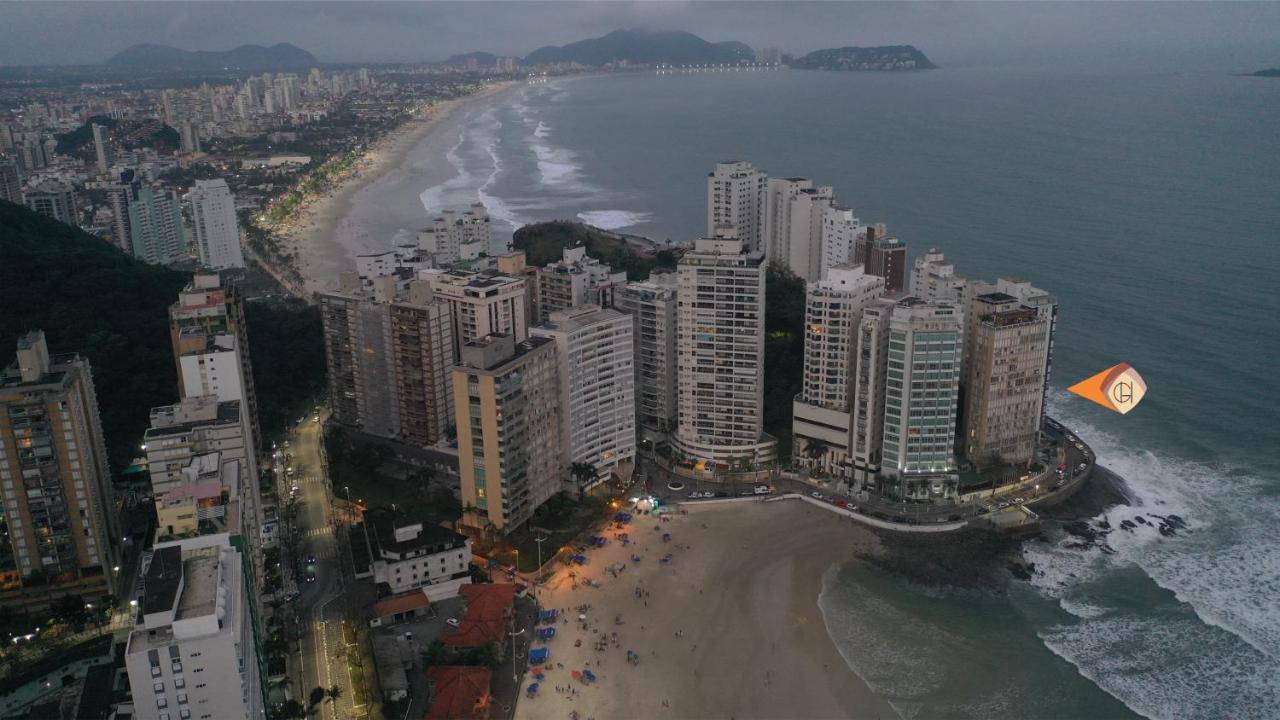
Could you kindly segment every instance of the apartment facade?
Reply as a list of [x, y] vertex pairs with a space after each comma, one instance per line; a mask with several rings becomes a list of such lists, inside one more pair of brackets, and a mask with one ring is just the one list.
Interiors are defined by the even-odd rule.
[[539, 323], [544, 323], [549, 320], [552, 313], [585, 305], [613, 307], [615, 290], [627, 282], [626, 272], [613, 272], [611, 267], [586, 255], [586, 247], [564, 248], [561, 261], [551, 263], [537, 270], [536, 302]]
[[151, 264], [167, 264], [184, 260], [188, 258], [188, 243], [182, 219], [180, 202], [175, 194], [171, 191], [134, 183], [130, 189], [131, 194], [128, 205], [131, 253], [137, 258]]
[[559, 370], [562, 457], [565, 464], [584, 463], [596, 467], [596, 479], [579, 485], [578, 492], [586, 492], [606, 480], [623, 465], [631, 465], [636, 454], [635, 362], [633, 318], [615, 310], [588, 305], [552, 313], [548, 322], [530, 329], [531, 335], [551, 339], [556, 345]]
[[866, 274], [860, 265], [831, 268], [826, 280], [808, 283], [806, 290], [806, 308], [803, 382], [800, 394], [793, 401], [794, 462], [812, 472], [843, 477], [848, 475], [851, 392], [854, 376], [857, 335], [864, 309], [883, 294], [884, 278]]
[[95, 598], [114, 593], [116, 556], [112, 539], [118, 536], [118, 523], [91, 369], [86, 359], [74, 354], [50, 355], [43, 332], [36, 330], [19, 337], [16, 360], [0, 373], [0, 511], [4, 532], [0, 537], [0, 607], [34, 608], [48, 604], [50, 592], [65, 592]]
[[429, 282], [431, 296], [448, 303], [453, 316], [454, 348], [454, 360], [461, 357], [461, 349], [466, 343], [493, 334], [510, 334], [518, 344], [527, 338], [525, 280], [493, 272], [475, 272], [459, 270], [425, 271], [420, 276]]
[[765, 279], [762, 254], [749, 252], [742, 240], [723, 236], [696, 240], [693, 249], [682, 257], [677, 271], [678, 293], [678, 426], [672, 442], [674, 448], [690, 460], [751, 466], [772, 462], [776, 457], [776, 440], [763, 433], [763, 370]]
[[[246, 436], [241, 414], [242, 406], [238, 401], [220, 401], [214, 396], [186, 398], [176, 404], [153, 408], [150, 415], [150, 425], [143, 437], [153, 495], [158, 496], [191, 483], [190, 469], [196, 457], [217, 452], [223, 460], [234, 460], [244, 464], [244, 472], [240, 477], [250, 480], [256, 468], [250, 443]], [[240, 494], [231, 489], [233, 497]]]
[[419, 248], [433, 257], [438, 265], [444, 266], [476, 259], [481, 255], [489, 252], [492, 234], [489, 215], [483, 203], [474, 203], [470, 209], [460, 214], [451, 209], [445, 210], [433, 220], [430, 226], [419, 231], [418, 236]]
[[74, 226], [78, 225], [79, 214], [78, 199], [74, 189], [71, 185], [53, 180], [46, 180], [33, 187], [29, 187], [22, 192], [23, 201], [29, 209], [63, 223]]
[[965, 455], [980, 466], [1029, 463], [1034, 457], [1042, 417], [1045, 392], [1045, 374], [1049, 337], [1048, 320], [1033, 307], [1021, 306], [1014, 309], [992, 312], [982, 317], [974, 324], [973, 357], [966, 386], [966, 404], [964, 434]]
[[[218, 383], [195, 382], [200, 376], [199, 357], [204, 356], [220, 355], [216, 362], [224, 362], [222, 354], [232, 347], [239, 364], [238, 386], [242, 393], [242, 412], [247, 423], [251, 447], [258, 448], [261, 438], [242, 294], [234, 283], [223, 281], [217, 273], [195, 274], [190, 284], [180, 292], [176, 303], [170, 307], [170, 332], [179, 378], [179, 397], [193, 397], [213, 393], [224, 399], [234, 399], [228, 392], [233, 383], [230, 367], [216, 375]], [[233, 336], [234, 344], [220, 337], [225, 335]]]
[[728, 160], [717, 164], [707, 179], [707, 218], [706, 237], [711, 238], [723, 233], [725, 228], [733, 228], [728, 233], [741, 240], [748, 251], [764, 254], [765, 244], [767, 174], [746, 161]]
[[956, 488], [956, 419], [964, 335], [963, 314], [957, 305], [943, 301], [928, 302], [907, 296], [894, 307], [890, 321], [886, 371], [885, 409], [881, 473], [890, 481], [887, 490], [896, 497], [915, 500], [934, 499], [954, 495]]
[[924, 300], [945, 300], [955, 303], [963, 302], [967, 281], [956, 274], [954, 264], [948, 261], [942, 251], [936, 248], [930, 248], [926, 253], [914, 261], [910, 287], [911, 294]]
[[470, 541], [464, 536], [444, 528], [398, 517], [394, 512], [384, 509], [375, 509], [365, 514], [364, 522], [374, 547], [373, 575], [375, 583], [385, 583], [393, 595], [421, 588], [432, 602], [456, 596], [461, 585], [470, 581], [469, 565], [472, 557]]
[[856, 329], [854, 367], [851, 392], [849, 451], [851, 462], [851, 481], [863, 491], [874, 491], [881, 468], [885, 414], [886, 384], [890, 324], [895, 306], [901, 297], [898, 293], [879, 297], [865, 307]]
[[666, 442], [670, 433], [675, 431], [678, 419], [678, 380], [676, 351], [678, 332], [678, 286], [676, 272], [653, 272], [648, 281], [629, 283], [620, 289], [615, 297], [615, 305], [619, 310], [630, 314], [634, 320], [635, 366], [635, 397], [639, 431], [644, 439], [656, 444]]
[[224, 179], [196, 180], [192, 189], [183, 197], [190, 209], [196, 244], [201, 264], [212, 269], [241, 268], [245, 267], [240, 240], [240, 234], [233, 196]]
[[559, 367], [554, 340], [537, 336], [517, 343], [511, 335], [490, 335], [464, 344], [460, 361], [453, 371], [463, 514], [463, 526], [506, 533], [526, 523], [534, 511], [563, 487], [565, 477], [560, 438], [562, 413], [559, 385]]
[[263, 662], [257, 651], [252, 605], [248, 591], [245, 559], [227, 534], [215, 534], [157, 544], [143, 574], [144, 592], [138, 617], [126, 643], [125, 664], [133, 697], [134, 717], [146, 720], [256, 720], [264, 716]]

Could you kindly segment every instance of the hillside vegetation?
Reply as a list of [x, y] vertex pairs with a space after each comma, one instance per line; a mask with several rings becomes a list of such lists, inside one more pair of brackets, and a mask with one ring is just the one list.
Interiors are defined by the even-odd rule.
[[513, 248], [526, 251], [526, 260], [529, 265], [541, 266], [560, 260], [564, 249], [581, 245], [586, 246], [588, 255], [609, 265], [616, 271], [626, 271], [629, 280], [646, 279], [654, 268], [674, 268], [677, 260], [675, 254], [668, 250], [659, 251], [652, 257], [638, 254], [618, 235], [583, 223], [563, 221], [552, 221], [522, 226], [513, 235]]
[[[16, 339], [27, 330], [44, 329], [51, 353], [77, 352], [90, 360], [111, 467], [119, 471], [139, 454], [138, 445], [149, 422], [150, 408], [178, 401], [177, 378], [168, 326], [168, 311], [190, 275], [141, 262], [90, 234], [0, 200], [0, 347], [0, 365], [8, 365], [14, 358]], [[299, 301], [254, 301], [245, 306], [261, 426], [266, 440], [278, 435], [291, 419], [296, 419], [321, 394], [325, 376], [323, 339], [318, 309]]]

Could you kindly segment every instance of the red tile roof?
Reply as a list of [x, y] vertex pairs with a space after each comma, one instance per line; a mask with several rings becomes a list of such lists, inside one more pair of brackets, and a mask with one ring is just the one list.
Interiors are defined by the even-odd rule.
[[422, 609], [430, 606], [430, 600], [421, 589], [418, 589], [397, 595], [391, 596], [377, 602], [373, 607], [374, 616], [380, 618], [389, 617], [401, 613]]
[[457, 647], [475, 647], [501, 641], [507, 631], [507, 622], [511, 615], [515, 596], [520, 588], [514, 584], [463, 584], [459, 592], [467, 598], [466, 610], [456, 630], [443, 636], [442, 641], [445, 645]]
[[437, 666], [426, 669], [426, 678], [433, 687], [434, 698], [424, 720], [482, 720], [488, 717], [490, 698], [490, 670], [484, 667], [462, 666]]

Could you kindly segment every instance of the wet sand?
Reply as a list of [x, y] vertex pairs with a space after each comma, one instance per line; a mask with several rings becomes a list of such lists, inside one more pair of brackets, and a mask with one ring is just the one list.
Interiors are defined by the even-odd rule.
[[[377, 212], [377, 202], [376, 184], [385, 178], [407, 174], [412, 163], [415, 175], [424, 175], [424, 189], [430, 182], [433, 175], [447, 176], [453, 170], [440, 156], [426, 163], [414, 158], [414, 149], [432, 142], [433, 135], [448, 131], [451, 119], [464, 107], [521, 84], [507, 81], [496, 84], [473, 95], [436, 104], [421, 117], [409, 121], [380, 140], [361, 161], [356, 172], [337, 188], [306, 205], [290, 228], [280, 234], [290, 250], [296, 251], [308, 293], [337, 288], [339, 273], [353, 269], [354, 255], [385, 249], [385, 240], [373, 237], [363, 227], [362, 217]], [[422, 225], [426, 224], [425, 210], [422, 216]], [[433, 168], [438, 163], [447, 167]]]
[[[897, 718], [889, 706], [848, 669], [827, 633], [818, 603], [823, 573], [835, 564], [878, 552], [879, 542], [871, 531], [804, 503], [789, 501], [762, 503], [749, 501], [717, 505], [699, 504], [663, 523], [641, 515], [627, 529], [635, 543], [626, 548], [612, 534], [606, 547], [588, 552], [589, 564], [572, 570], [562, 565], [540, 594], [542, 607], [564, 608], [569, 621], [556, 623], [557, 637], [550, 641], [552, 662], [536, 698], [520, 697], [515, 718], [566, 718], [575, 709], [582, 720], [614, 718]], [[571, 678], [571, 670], [591, 669], [600, 679], [590, 686]], [[591, 604], [586, 616], [589, 629], [583, 631], [576, 606]], [[610, 641], [602, 652], [592, 646], [602, 632]], [[621, 563], [626, 567], [615, 579], [606, 569]], [[626, 650], [639, 653], [639, 664], [628, 663]], [[556, 687], [574, 687], [576, 695], [557, 692]], [[659, 561], [668, 552], [674, 555], [668, 566]], [[672, 535], [671, 542], [661, 542], [664, 532]], [[591, 587], [586, 580], [599, 581], [601, 588]], [[527, 674], [524, 687], [536, 680]]]

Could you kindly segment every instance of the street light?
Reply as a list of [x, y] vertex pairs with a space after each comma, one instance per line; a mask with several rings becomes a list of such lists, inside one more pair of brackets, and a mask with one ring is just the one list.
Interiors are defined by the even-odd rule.
[[535, 537], [535, 543], [537, 544], [538, 552], [538, 562], [537, 575], [535, 578], [535, 595], [537, 591], [537, 587], [540, 583], [541, 575], [541, 570], [543, 565], [541, 548], [544, 541], [548, 539], [547, 537]]
[[513, 671], [513, 683], [517, 683], [519, 679], [517, 671], [516, 658], [516, 637], [524, 634], [525, 630], [523, 627], [519, 632], [508, 632], [512, 639], [512, 654], [511, 658]]

